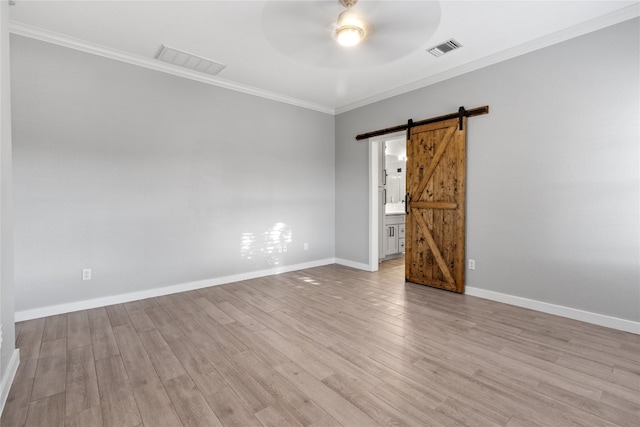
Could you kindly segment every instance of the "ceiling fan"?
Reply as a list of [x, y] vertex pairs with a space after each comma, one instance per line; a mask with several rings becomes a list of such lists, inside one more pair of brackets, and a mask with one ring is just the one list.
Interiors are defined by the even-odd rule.
[[440, 22], [440, 5], [439, 1], [393, 0], [315, 0], [311, 1], [266, 1], [262, 15], [262, 27], [265, 37], [274, 48], [292, 59], [319, 67], [334, 68], [357, 68], [383, 64], [400, 58], [420, 48], [426, 48], [430, 37], [436, 30]]
[[358, 44], [366, 37], [368, 28], [367, 22], [351, 9], [356, 5], [358, 0], [339, 0], [339, 3], [347, 9], [339, 14], [336, 22], [335, 37], [339, 44], [346, 47], [354, 46]]

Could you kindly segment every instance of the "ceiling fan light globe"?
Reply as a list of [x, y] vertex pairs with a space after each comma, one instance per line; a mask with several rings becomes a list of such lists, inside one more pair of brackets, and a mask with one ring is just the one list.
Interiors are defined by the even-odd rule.
[[339, 44], [346, 47], [354, 46], [360, 43], [364, 37], [365, 33], [363, 29], [359, 27], [355, 26], [342, 26], [336, 30], [336, 38]]

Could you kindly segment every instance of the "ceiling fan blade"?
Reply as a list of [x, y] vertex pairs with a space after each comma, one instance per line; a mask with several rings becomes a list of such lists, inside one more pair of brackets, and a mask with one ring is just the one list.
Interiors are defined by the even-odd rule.
[[267, 39], [272, 46], [283, 54], [295, 60], [312, 65], [330, 68], [354, 68], [378, 65], [396, 60], [426, 45], [431, 35], [436, 31], [440, 21], [440, 4], [435, 1], [368, 1], [360, 0], [353, 9], [369, 24], [370, 30], [365, 39], [360, 45], [349, 48], [342, 47], [334, 40], [333, 32], [338, 14], [344, 10], [338, 1], [266, 1], [262, 16], [262, 29]]

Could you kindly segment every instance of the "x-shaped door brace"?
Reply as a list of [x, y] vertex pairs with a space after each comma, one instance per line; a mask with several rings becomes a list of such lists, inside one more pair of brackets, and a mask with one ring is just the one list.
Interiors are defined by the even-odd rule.
[[456, 128], [451, 128], [447, 135], [443, 138], [443, 142], [438, 148], [434, 156], [417, 188], [416, 193], [418, 200], [410, 202], [410, 207], [418, 226], [424, 235], [426, 241], [438, 265], [444, 276], [447, 283], [454, 284], [456, 283], [429, 229], [429, 226], [433, 227], [433, 224], [428, 224], [420, 213], [420, 209], [442, 209], [453, 210], [457, 208], [457, 204], [450, 202], [434, 202], [420, 201], [419, 199], [424, 191], [429, 181], [432, 177], [442, 157], [454, 135]]

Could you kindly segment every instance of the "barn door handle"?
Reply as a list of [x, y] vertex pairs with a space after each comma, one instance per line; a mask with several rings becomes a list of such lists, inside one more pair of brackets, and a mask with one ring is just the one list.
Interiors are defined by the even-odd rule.
[[408, 205], [410, 197], [410, 195], [407, 191], [405, 198], [405, 212], [407, 215], [409, 214]]
[[383, 205], [386, 205], [387, 203], [387, 199], [386, 201], [387, 196], [386, 191], [388, 190], [384, 189], [383, 192], [384, 201]]
[[387, 170], [385, 169], [383, 169], [384, 174], [383, 177], [383, 185], [387, 185]]

